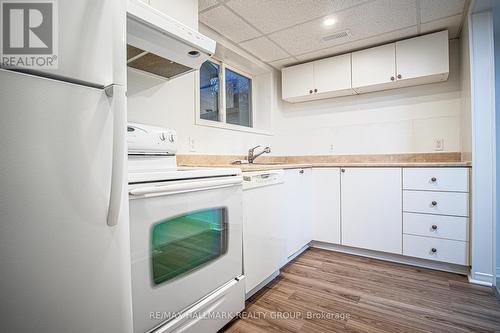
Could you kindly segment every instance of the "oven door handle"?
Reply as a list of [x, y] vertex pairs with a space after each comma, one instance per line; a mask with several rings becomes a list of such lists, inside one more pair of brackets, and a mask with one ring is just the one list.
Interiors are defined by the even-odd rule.
[[184, 182], [174, 182], [170, 184], [136, 188], [129, 191], [129, 194], [133, 196], [149, 196], [168, 195], [189, 192], [201, 191], [233, 186], [242, 185], [242, 176], [233, 177], [222, 178], [211, 180], [207, 180]]

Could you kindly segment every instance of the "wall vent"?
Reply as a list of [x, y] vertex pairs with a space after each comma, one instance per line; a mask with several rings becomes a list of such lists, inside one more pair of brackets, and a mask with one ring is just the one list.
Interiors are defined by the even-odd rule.
[[349, 29], [346, 30], [337, 32], [336, 32], [322, 37], [322, 41], [329, 41], [346, 38], [351, 37], [351, 33]]

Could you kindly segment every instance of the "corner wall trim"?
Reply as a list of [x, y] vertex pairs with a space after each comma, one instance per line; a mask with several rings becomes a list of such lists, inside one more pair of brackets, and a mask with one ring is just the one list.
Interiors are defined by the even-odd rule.
[[482, 273], [478, 272], [472, 272], [468, 275], [468, 279], [470, 283], [487, 286], [493, 286], [493, 275], [491, 274]]

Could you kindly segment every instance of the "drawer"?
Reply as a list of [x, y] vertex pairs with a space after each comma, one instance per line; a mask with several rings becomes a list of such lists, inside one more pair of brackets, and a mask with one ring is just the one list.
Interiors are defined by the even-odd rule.
[[429, 237], [433, 237], [463, 241], [468, 241], [469, 229], [469, 219], [465, 217], [448, 216], [411, 213], [403, 213], [403, 234], [409, 234]]
[[403, 235], [403, 255], [425, 259], [438, 261], [461, 265], [468, 265], [469, 247], [469, 243], [467, 242], [426, 237], [410, 235]]
[[451, 192], [416, 191], [403, 190], [403, 212], [410, 212], [447, 215], [462, 216], [469, 217], [469, 193]]
[[469, 191], [469, 168], [403, 168], [403, 189], [414, 190], [448, 191], [465, 192]]

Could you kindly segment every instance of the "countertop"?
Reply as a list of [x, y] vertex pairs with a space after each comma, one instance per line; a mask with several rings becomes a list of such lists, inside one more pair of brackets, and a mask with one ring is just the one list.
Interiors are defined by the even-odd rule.
[[239, 168], [244, 172], [281, 169], [290, 169], [320, 167], [471, 167], [471, 162], [465, 161], [461, 161], [461, 154], [457, 152], [446, 152], [442, 153], [423, 153], [401, 154], [361, 155], [315, 156], [300, 156], [262, 157], [256, 163], [250, 164], [232, 164], [233, 161], [244, 160], [246, 156], [236, 155], [178, 155], [177, 159], [180, 166], [203, 167], [224, 167]]
[[471, 167], [471, 162], [367, 162], [365, 163], [294, 163], [272, 164], [239, 164], [197, 165], [181, 165], [184, 166], [211, 167], [224, 167], [239, 168], [244, 172], [258, 171], [282, 169], [292, 169], [318, 167]]

